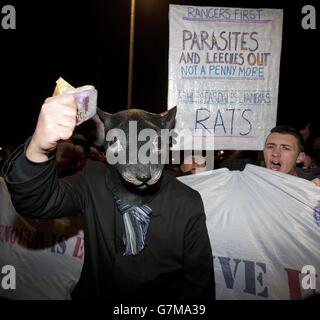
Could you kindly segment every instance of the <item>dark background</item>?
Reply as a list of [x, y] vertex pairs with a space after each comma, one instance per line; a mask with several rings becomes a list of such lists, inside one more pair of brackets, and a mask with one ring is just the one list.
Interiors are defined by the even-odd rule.
[[[84, 2], [67, 0], [45, 1], [9, 1], [0, 5], [10, 4], [16, 7], [16, 30], [0, 30], [1, 60], [1, 82], [0, 145], [19, 145], [33, 132], [41, 106], [45, 98], [52, 95], [56, 80], [61, 76], [75, 87], [92, 83], [98, 90], [98, 105], [104, 110], [112, 113], [125, 108], [127, 103], [128, 62], [130, 22], [130, 0], [95, 0]], [[318, 48], [320, 26], [315, 30], [304, 30], [301, 25], [303, 15], [301, 11], [302, 7], [309, 4], [315, 6], [318, 20], [320, 17], [319, 1], [241, 1], [214, 0], [208, 1], [195, 0], [189, 1], [170, 1], [174, 4], [258, 8], [284, 8], [284, 18], [278, 105], [278, 124], [292, 124], [300, 129], [310, 122], [312, 135], [319, 135], [319, 118], [318, 114], [320, 89], [317, 77], [319, 73], [319, 53]], [[167, 99], [169, 25], [168, 18], [169, 0], [136, 0], [135, 47], [133, 89], [133, 106], [153, 112], [166, 111]]]

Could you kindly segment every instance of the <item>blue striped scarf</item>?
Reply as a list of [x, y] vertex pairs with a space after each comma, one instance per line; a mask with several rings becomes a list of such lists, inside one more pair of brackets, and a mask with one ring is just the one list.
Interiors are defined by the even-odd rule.
[[140, 206], [133, 206], [129, 204], [118, 199], [116, 202], [118, 209], [120, 213], [123, 217], [125, 232], [123, 236], [123, 240], [125, 247], [124, 256], [132, 255], [136, 255], [140, 253], [143, 249], [145, 245], [145, 240], [147, 231], [149, 226], [152, 209], [148, 206], [144, 204]]

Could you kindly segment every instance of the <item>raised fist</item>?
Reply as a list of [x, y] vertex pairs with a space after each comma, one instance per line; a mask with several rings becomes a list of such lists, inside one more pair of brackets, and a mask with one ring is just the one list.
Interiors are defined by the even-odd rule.
[[70, 138], [73, 133], [76, 123], [77, 105], [73, 94], [63, 94], [61, 95], [47, 98], [42, 106], [38, 119], [36, 128], [26, 152], [27, 158], [34, 162], [43, 162], [48, 160], [48, 152], [55, 149], [59, 140], [66, 140]]

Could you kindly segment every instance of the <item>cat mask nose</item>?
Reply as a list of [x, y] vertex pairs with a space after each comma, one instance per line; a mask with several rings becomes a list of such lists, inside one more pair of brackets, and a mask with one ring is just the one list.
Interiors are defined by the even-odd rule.
[[144, 183], [145, 183], [151, 179], [151, 175], [149, 174], [141, 174], [143, 175], [138, 175], [136, 178], [140, 181]]

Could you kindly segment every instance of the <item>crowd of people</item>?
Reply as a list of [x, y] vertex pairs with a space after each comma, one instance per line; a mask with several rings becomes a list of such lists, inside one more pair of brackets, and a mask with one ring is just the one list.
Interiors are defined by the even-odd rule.
[[[308, 180], [312, 180], [319, 185], [320, 169], [320, 136], [310, 139], [311, 135], [309, 126], [302, 130], [298, 130], [292, 126], [286, 125], [281, 125], [272, 129], [270, 135], [266, 141], [265, 147], [263, 151], [237, 150], [214, 151], [214, 169], [227, 168], [230, 170], [243, 170], [247, 164], [259, 165], [277, 171], [288, 173]], [[59, 177], [62, 177], [70, 175], [84, 168], [87, 161], [92, 160], [106, 162], [106, 157], [104, 149], [100, 146], [94, 145], [84, 134], [76, 133], [69, 140], [59, 141], [56, 154], [56, 166]], [[176, 177], [203, 172], [207, 170], [206, 163], [206, 155], [205, 151], [200, 153], [191, 151], [184, 156], [184, 151], [180, 155], [180, 163], [177, 164], [172, 161], [164, 167], [166, 171]], [[4, 163], [15, 149], [13, 146], [0, 147], [0, 170]], [[286, 143], [281, 143], [284, 138], [288, 138], [291, 146], [296, 149], [295, 143], [298, 143], [298, 150], [290, 150]], [[277, 142], [269, 141], [271, 138]], [[289, 153], [289, 158], [285, 155]]]

